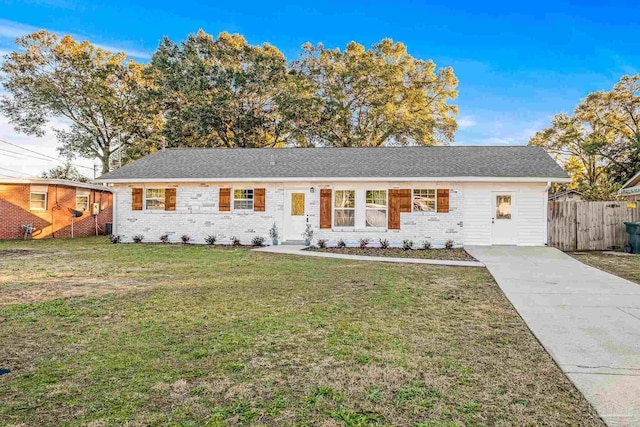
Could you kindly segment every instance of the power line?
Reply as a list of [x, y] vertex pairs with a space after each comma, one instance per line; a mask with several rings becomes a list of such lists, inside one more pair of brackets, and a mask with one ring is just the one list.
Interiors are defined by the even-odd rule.
[[[19, 158], [25, 158], [29, 157], [35, 159], [50, 162], [55, 160], [53, 160], [48, 159], [29, 154], [17, 152], [18, 151], [13, 151], [0, 148], [0, 152], [15, 154], [15, 155], [22, 156]], [[6, 153], [5, 156], [7, 155]]]
[[30, 175], [26, 173], [14, 170], [2, 167], [0, 167], [0, 169], [8, 171], [14, 173], [16, 173], [28, 176]]
[[[39, 156], [54, 160], [58, 162], [66, 163], [65, 162], [65, 161], [61, 159], [46, 155], [30, 149], [28, 149], [19, 145], [10, 142], [0, 138], [0, 142], [2, 142], [26, 151], [37, 154]], [[86, 168], [84, 169], [94, 170], [94, 168], [77, 164], [71, 163], [73, 165], [77, 167]], [[42, 160], [44, 159], [39, 159]]]

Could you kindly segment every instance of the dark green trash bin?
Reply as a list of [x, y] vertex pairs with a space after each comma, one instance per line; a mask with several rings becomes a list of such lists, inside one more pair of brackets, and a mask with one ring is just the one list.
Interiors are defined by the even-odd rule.
[[623, 222], [626, 227], [626, 231], [629, 235], [629, 242], [625, 246], [625, 252], [629, 253], [640, 254], [640, 222]]

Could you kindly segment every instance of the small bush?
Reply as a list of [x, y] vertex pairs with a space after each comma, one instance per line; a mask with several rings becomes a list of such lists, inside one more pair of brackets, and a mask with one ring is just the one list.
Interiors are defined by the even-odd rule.
[[402, 248], [405, 250], [411, 250], [413, 246], [413, 241], [411, 240], [403, 240], [402, 244]]
[[390, 244], [388, 239], [379, 239], [380, 248], [385, 249], [389, 248]]
[[255, 236], [252, 240], [252, 246], [256, 247], [260, 247], [264, 246], [265, 240], [265, 238], [260, 236]]
[[337, 243], [337, 247], [340, 248], [344, 248], [346, 247], [346, 243], [345, 242], [343, 239], [340, 239]]
[[205, 239], [205, 243], [207, 243], [209, 245], [214, 245], [217, 239], [218, 238], [214, 235], [208, 235]]
[[189, 235], [184, 234], [184, 235], [181, 236], [181, 239], [184, 244], [190, 243], [189, 242], [191, 239]]
[[318, 247], [321, 248], [326, 248], [327, 244], [327, 241], [324, 239], [319, 239], [317, 242]]
[[423, 243], [422, 247], [424, 250], [428, 250], [431, 249], [432, 245], [430, 241], [426, 240]]
[[364, 247], [365, 249], [370, 242], [370, 239], [366, 238], [361, 238], [359, 244], [360, 248], [364, 249]]
[[314, 231], [311, 226], [311, 224], [307, 223], [306, 226], [305, 230], [302, 234], [303, 239], [304, 237], [305, 242], [309, 242], [309, 244], [312, 240], [314, 235]]
[[111, 235], [110, 238], [110, 242], [114, 244], [117, 244], [121, 242], [121, 236], [119, 235]]
[[231, 236], [232, 245], [235, 246], [241, 246], [241, 242], [240, 239], [235, 236], [233, 236], [232, 238]]
[[159, 239], [161, 243], [167, 243], [169, 242], [169, 238], [168, 234], [162, 234]]
[[269, 235], [272, 240], [278, 240], [279, 236], [279, 234], [277, 226], [275, 222], [274, 221], [273, 225], [269, 231]]
[[132, 237], [133, 242], [137, 243], [141, 243], [143, 241], [144, 237], [142, 234], [137, 234]]
[[445, 242], [445, 249], [452, 249], [454, 246], [454, 241], [450, 239]]

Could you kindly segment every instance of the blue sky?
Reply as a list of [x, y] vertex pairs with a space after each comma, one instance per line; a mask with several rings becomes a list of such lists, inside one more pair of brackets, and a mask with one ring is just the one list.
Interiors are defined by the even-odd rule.
[[[279, 3], [262, 1], [210, 2], [183, 1], [91, 2], [63, 0], [0, 1], [0, 52], [12, 50], [13, 37], [42, 27], [63, 34], [69, 33], [108, 48], [123, 50], [140, 60], [147, 60], [165, 34], [176, 41], [201, 28], [214, 35], [222, 31], [242, 33], [252, 44], [268, 42], [278, 47], [290, 60], [297, 58], [301, 44], [322, 42], [328, 47], [342, 47], [353, 40], [368, 46], [386, 37], [405, 43], [413, 57], [433, 59], [438, 66], [452, 66], [459, 80], [459, 98], [454, 102], [460, 107], [459, 128], [455, 143], [480, 145], [525, 144], [535, 131], [547, 125], [555, 112], [570, 111], [589, 92], [609, 89], [624, 74], [632, 74], [640, 71], [640, 52], [638, 40], [640, 21], [637, 17], [637, 6], [631, 1], [594, 1], [482, 2], [462, 0], [455, 2], [390, 2], [288, 1]], [[50, 134], [44, 141], [14, 134], [5, 119], [0, 118], [0, 138], [28, 145], [55, 154], [55, 142]]]

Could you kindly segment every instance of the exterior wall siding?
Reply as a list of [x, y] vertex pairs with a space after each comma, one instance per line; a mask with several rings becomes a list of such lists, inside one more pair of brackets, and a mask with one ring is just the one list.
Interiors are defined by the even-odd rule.
[[[116, 196], [114, 233], [120, 235], [124, 242], [131, 242], [134, 235], [142, 234], [147, 242], [158, 242], [161, 235], [168, 234], [171, 242], [178, 242], [183, 234], [189, 235], [192, 243], [204, 243], [207, 235], [216, 235], [218, 244], [230, 244], [232, 236], [239, 238], [243, 244], [249, 244], [255, 236], [263, 236], [270, 245], [269, 230], [275, 222], [281, 237], [283, 233], [285, 188], [315, 188], [308, 196], [308, 209], [309, 221], [315, 233], [313, 240], [324, 239], [332, 246], [342, 239], [350, 246], [357, 246], [361, 238], [368, 238], [373, 246], [378, 245], [378, 239], [386, 239], [394, 246], [401, 246], [403, 240], [412, 240], [417, 248], [427, 239], [435, 247], [442, 247], [447, 240], [454, 240], [454, 246], [491, 244], [492, 191], [507, 190], [517, 192], [518, 244], [527, 245], [543, 245], [546, 240], [545, 184], [529, 184], [449, 183], [397, 182], [375, 183], [353, 182], [317, 183], [308, 181], [292, 183], [203, 183], [129, 184], [119, 184], [112, 187]], [[423, 212], [401, 213], [400, 230], [355, 228], [345, 229], [319, 229], [321, 188], [379, 190], [397, 188], [441, 188], [450, 190], [450, 209], [448, 213]], [[265, 212], [239, 211], [219, 212], [219, 188], [266, 188]], [[176, 211], [151, 210], [132, 211], [132, 190], [134, 188], [165, 188], [176, 187]]]
[[[244, 183], [240, 184], [227, 183], [213, 184], [179, 184], [150, 185], [145, 188], [165, 188], [176, 187], [176, 211], [152, 210], [131, 211], [132, 195], [131, 188], [140, 188], [142, 185], [118, 186], [113, 188], [116, 195], [116, 222], [113, 234], [119, 234], [124, 242], [131, 242], [133, 236], [140, 234], [144, 236], [144, 241], [157, 242], [162, 234], [168, 234], [170, 242], [181, 242], [181, 235], [189, 235], [192, 243], [205, 243], [205, 238], [210, 235], [215, 235], [219, 244], [230, 244], [233, 237], [239, 238], [243, 244], [250, 244], [253, 237], [260, 236], [268, 239], [270, 229], [274, 223], [281, 232], [283, 224], [283, 185], [259, 183]], [[219, 212], [219, 188], [265, 188], [266, 207], [264, 212], [240, 211]]]
[[[428, 239], [435, 247], [443, 246], [448, 239], [453, 240], [456, 246], [462, 246], [462, 186], [458, 184], [448, 184], [438, 183], [437, 188], [450, 188], [450, 213], [401, 213], [401, 230], [379, 230], [353, 229], [348, 231], [319, 228], [321, 188], [355, 189], [418, 188], [436, 188], [436, 184], [388, 183], [337, 183], [331, 186], [312, 182], [277, 183], [153, 184], [144, 188], [165, 188], [176, 187], [177, 202], [175, 211], [152, 210], [132, 211], [132, 188], [139, 188], [143, 185], [120, 185], [113, 187], [116, 197], [116, 223], [114, 233], [120, 235], [123, 241], [130, 242], [135, 235], [142, 234], [145, 241], [156, 242], [164, 234], [168, 234], [170, 241], [179, 242], [183, 234], [189, 235], [192, 243], [204, 243], [207, 235], [216, 235], [219, 244], [230, 244], [232, 236], [239, 238], [243, 244], [250, 244], [253, 237], [262, 236], [269, 242], [269, 230], [275, 222], [281, 237], [283, 233], [284, 207], [284, 188], [314, 188], [314, 192], [309, 194], [309, 221], [315, 233], [314, 240], [325, 239], [333, 246], [341, 239], [350, 245], [357, 245], [360, 239], [366, 237], [375, 245], [379, 239], [388, 239], [393, 246], [400, 246], [403, 240], [412, 240], [416, 246]], [[266, 188], [266, 205], [265, 212], [239, 211], [219, 212], [219, 188]]]
[[[19, 239], [24, 237], [21, 225], [30, 225], [34, 226], [33, 239], [71, 237], [71, 215], [69, 209], [76, 209], [76, 187], [49, 184], [46, 191], [47, 195], [47, 210], [30, 210], [30, 200], [31, 184], [0, 184], [0, 239]], [[96, 234], [96, 220], [91, 214], [91, 206], [94, 201], [101, 203], [101, 210], [97, 218], [99, 234], [104, 234], [105, 223], [112, 221], [112, 194], [108, 191], [89, 190], [81, 189], [89, 194], [89, 211], [84, 212], [83, 217], [73, 219], [73, 233], [74, 237], [91, 236]]]
[[547, 198], [546, 183], [515, 183], [511, 184], [479, 183], [464, 183], [464, 220], [465, 228], [464, 245], [490, 245], [492, 237], [491, 219], [494, 211], [493, 191], [515, 192], [514, 218], [518, 234], [516, 244], [524, 246], [540, 246], [546, 244], [547, 228], [547, 221], [546, 202]]

